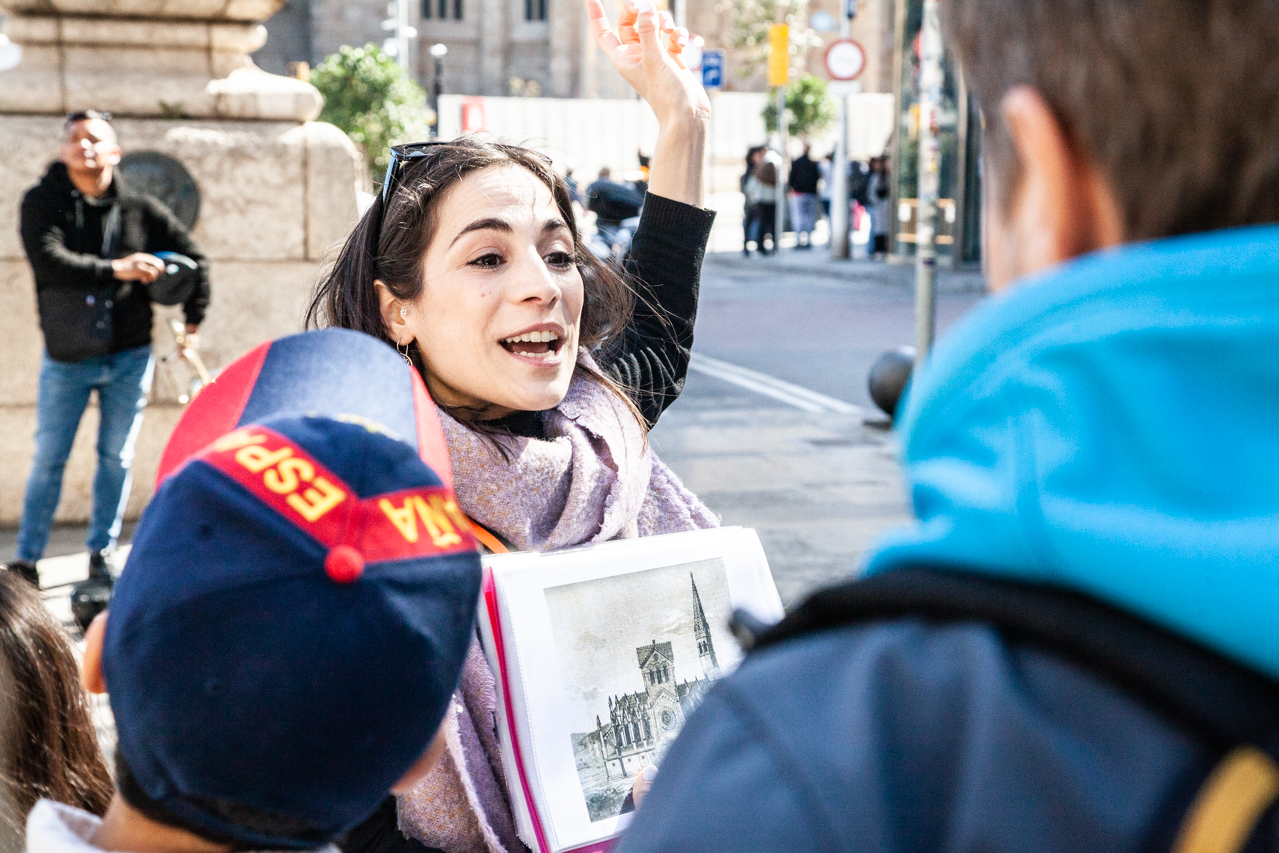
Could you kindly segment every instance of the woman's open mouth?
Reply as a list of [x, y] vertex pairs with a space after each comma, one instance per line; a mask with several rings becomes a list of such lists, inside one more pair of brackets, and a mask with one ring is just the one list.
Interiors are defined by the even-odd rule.
[[535, 359], [549, 360], [554, 358], [559, 352], [563, 345], [563, 339], [554, 331], [532, 331], [505, 339], [500, 342], [503, 347], [514, 355]]

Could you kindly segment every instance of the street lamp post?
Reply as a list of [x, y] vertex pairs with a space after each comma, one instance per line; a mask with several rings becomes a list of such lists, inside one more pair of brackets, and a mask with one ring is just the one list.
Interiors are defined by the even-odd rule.
[[431, 106], [435, 116], [432, 128], [432, 136], [437, 139], [439, 135], [440, 98], [442, 93], [442, 62], [448, 50], [445, 44], [437, 43], [428, 48], [434, 62], [434, 68]]
[[417, 36], [417, 30], [409, 25], [409, 0], [391, 0], [387, 7], [388, 18], [382, 21], [382, 28], [393, 34], [383, 43], [383, 48], [386, 53], [395, 57], [400, 68], [407, 72], [410, 68], [410, 45]]
[[[831, 188], [831, 203], [829, 215], [831, 255], [833, 259], [848, 259], [850, 255], [850, 220], [848, 134], [848, 94], [842, 89], [837, 97], [838, 113], [838, 134], [830, 172]], [[840, 40], [849, 40], [851, 33], [851, 23], [856, 13], [857, 5], [856, 0], [845, 0], [839, 24]]]
[[939, 195], [940, 143], [938, 135], [938, 115], [941, 105], [943, 76], [942, 59], [943, 50], [938, 0], [924, 0], [922, 25], [919, 112], [919, 139], [916, 275], [916, 363], [922, 363], [932, 345], [935, 331], [936, 229], [937, 200]]

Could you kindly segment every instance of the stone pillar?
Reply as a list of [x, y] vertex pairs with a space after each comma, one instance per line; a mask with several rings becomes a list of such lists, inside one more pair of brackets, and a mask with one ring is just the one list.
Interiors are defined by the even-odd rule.
[[[205, 361], [213, 372], [261, 341], [299, 330], [323, 257], [347, 235], [357, 216], [356, 197], [363, 175], [358, 155], [344, 132], [315, 120], [323, 101], [310, 84], [261, 72], [246, 57], [265, 37], [259, 21], [274, 12], [284, 0], [186, 0], [182, 3], [139, 3], [135, 0], [0, 0], [8, 15], [4, 32], [24, 49], [22, 65], [0, 75], [0, 136], [7, 150], [0, 162], [0, 354], [7, 368], [0, 372], [0, 524], [16, 524], [32, 453], [38, 369], [43, 343], [37, 320], [33, 280], [18, 235], [18, 200], [57, 157], [65, 111], [88, 108], [111, 111], [124, 153], [153, 150], [178, 160], [194, 180], [201, 197], [199, 217], [191, 233], [212, 264], [212, 305], [200, 333]], [[182, 410], [176, 400], [179, 389], [164, 366], [158, 366], [155, 388], [139, 442], [129, 514], [135, 518], [149, 499], [158, 456]], [[58, 520], [81, 521], [88, 519], [97, 421], [93, 405], [81, 425], [67, 472]], [[163, 319], [180, 315], [179, 309], [159, 309], [154, 339], [157, 357], [170, 355], [176, 344]], [[129, 17], [118, 9], [125, 8], [181, 9], [167, 17]]]

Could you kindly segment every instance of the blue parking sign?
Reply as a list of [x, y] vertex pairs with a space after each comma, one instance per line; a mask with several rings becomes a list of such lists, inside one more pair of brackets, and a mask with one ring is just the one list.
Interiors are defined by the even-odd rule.
[[725, 51], [717, 49], [703, 51], [701, 69], [703, 86], [707, 89], [715, 89], [722, 88], [725, 64]]

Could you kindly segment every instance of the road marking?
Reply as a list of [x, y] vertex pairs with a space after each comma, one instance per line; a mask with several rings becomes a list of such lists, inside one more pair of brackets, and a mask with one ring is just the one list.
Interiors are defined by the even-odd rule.
[[689, 368], [699, 372], [786, 403], [807, 412], [824, 413], [859, 414], [862, 410], [856, 406], [780, 379], [698, 353], [692, 353]]

